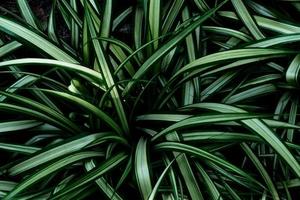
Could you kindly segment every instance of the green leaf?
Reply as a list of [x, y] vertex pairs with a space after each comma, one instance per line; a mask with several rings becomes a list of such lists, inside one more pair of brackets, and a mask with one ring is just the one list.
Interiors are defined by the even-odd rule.
[[59, 98], [61, 98], [80, 106], [91, 113], [92, 113], [100, 119], [107, 123], [107, 124], [119, 134], [121, 135], [123, 134], [121, 129], [117, 123], [107, 114], [92, 104], [85, 100], [76, 96], [67, 93], [51, 90], [47, 90], [43, 89], [42, 91], [53, 95]]
[[18, 5], [21, 13], [23, 17], [24, 19], [25, 17], [26, 22], [36, 29], [38, 30], [39, 28], [36, 22], [36, 19], [27, 1], [28, 0], [17, 0]]
[[[119, 194], [115, 191], [109, 183], [104, 177], [100, 177], [95, 181], [99, 187], [102, 191], [102, 192], [106, 194], [107, 198], [108, 198], [112, 200], [122, 200], [122, 199]], [[90, 171], [96, 167], [95, 163], [92, 159], [91, 161], [85, 163], [85, 167], [87, 171]]]
[[19, 131], [33, 128], [38, 126], [42, 124], [42, 123], [35, 120], [18, 120], [14, 121], [2, 122], [0, 124], [0, 133], [5, 133], [13, 131]]
[[6, 44], [1, 46], [0, 49], [0, 58], [3, 57], [8, 54], [13, 52], [14, 51], [18, 49], [22, 46], [22, 44], [16, 41], [11, 41], [13, 42], [10, 42]]
[[[177, 152], [173, 152], [173, 154], [175, 158], [181, 174], [183, 177], [185, 184], [190, 195], [191, 199], [195, 200], [199, 200], [204, 199], [196, 178], [196, 177], [193, 171], [189, 160], [187, 155], [183, 153], [184, 154]], [[167, 140], [170, 141], [180, 142], [180, 138], [178, 134], [176, 132], [172, 132], [172, 133], [166, 136]]]
[[0, 149], [3, 150], [10, 151], [23, 154], [31, 154], [36, 152], [40, 150], [40, 148], [34, 147], [29, 146], [19, 145], [4, 143], [0, 143]]
[[208, 124], [220, 122], [234, 121], [246, 119], [257, 118], [263, 117], [263, 115], [259, 114], [239, 113], [228, 113], [224, 114], [209, 114], [191, 117], [178, 122], [166, 128], [158, 133], [153, 137], [152, 137], [151, 141], [154, 141], [163, 136], [173, 131], [186, 128], [196, 127], [204, 124]]
[[49, 16], [48, 26], [47, 29], [49, 38], [53, 41], [58, 44], [59, 42], [56, 32], [56, 25], [55, 12], [56, 8], [57, 0], [54, 0], [52, 6]]
[[259, 97], [263, 95], [265, 95], [276, 92], [277, 91], [276, 87], [272, 84], [263, 84], [265, 85], [260, 85], [249, 89], [233, 95], [228, 98], [224, 103], [229, 104], [233, 104], [238, 102], [247, 100]]
[[17, 184], [16, 182], [8, 181], [1, 180], [0, 183], [0, 190], [3, 191], [11, 191]]
[[0, 94], [3, 95], [7, 96], [7, 98], [12, 99], [15, 101], [28, 106], [32, 108], [33, 109], [48, 115], [50, 117], [54, 120], [56, 121], [63, 126], [71, 128], [69, 129], [74, 131], [71, 132], [80, 132], [80, 129], [70, 120], [60, 113], [40, 103], [28, 98], [14, 94], [9, 93], [1, 91], [0, 90]]
[[[105, 56], [102, 45], [97, 40], [93, 40], [94, 49], [96, 54], [97, 60], [98, 63], [101, 68], [102, 73], [105, 78], [105, 80], [107, 88], [112, 88], [110, 92], [111, 97], [116, 109], [120, 121], [122, 125], [122, 127], [125, 133], [128, 133], [129, 131], [128, 123], [121, 99], [118, 92], [118, 89], [115, 83], [111, 72], [109, 68], [108, 63]], [[90, 34], [92, 38], [98, 37], [97, 36], [96, 31], [92, 23], [91, 18], [89, 12], [85, 12], [87, 13], [87, 22]]]
[[270, 37], [265, 39], [259, 40], [250, 44], [251, 45], [247, 45], [247, 47], [258, 47], [263, 48], [275, 46], [280, 45], [287, 44], [295, 42], [298, 42], [300, 39], [300, 34], [298, 33], [294, 33], [296, 34], [287, 34], [281, 35], [274, 37]]
[[[111, 29], [112, 17], [112, 0], [107, 0], [106, 2], [105, 0], [105, 5], [103, 15], [103, 17], [101, 21], [100, 34], [101, 37], [109, 37]], [[106, 46], [104, 42], [103, 44], [104, 48]]]
[[290, 84], [296, 86], [300, 85], [299, 84], [299, 80], [298, 79], [299, 75], [300, 63], [300, 54], [298, 54], [293, 60], [290, 64], [286, 72], [286, 81]]
[[163, 179], [167, 173], [169, 169], [170, 169], [172, 165], [175, 160], [174, 158], [166, 167], [162, 173], [159, 177], [155, 185], [154, 186], [152, 191], [148, 199], [149, 200], [154, 200], [159, 188], [159, 186], [160, 186]]
[[[142, 5], [139, 4], [142, 4], [138, 2], [138, 5], [136, 6], [134, 18], [134, 44], [136, 49], [139, 49], [142, 45], [142, 40], [143, 32], [142, 34], [143, 28], [143, 18], [145, 13], [144, 12], [142, 8]], [[142, 53], [140, 52], [138, 52], [138, 56], [140, 60], [143, 60], [144, 57]]]
[[[150, 0], [149, 5], [149, 26], [152, 40], [153, 39], [155, 39], [159, 37], [160, 31], [160, 11], [161, 13], [160, 4], [161, 4], [160, 0]], [[154, 44], [154, 49], [157, 49], [158, 47], [158, 42], [157, 40]]]
[[130, 13], [131, 15], [133, 11], [133, 7], [131, 6], [126, 9], [119, 15], [113, 20], [112, 27], [112, 31], [116, 30], [117, 27], [129, 16], [130, 16]]
[[135, 173], [138, 186], [142, 199], [147, 200], [150, 196], [152, 189], [151, 178], [150, 174], [149, 163], [147, 153], [147, 145], [148, 141], [144, 138], [140, 138], [136, 148], [135, 157]]
[[246, 178], [247, 180], [256, 184], [263, 188], [263, 186], [257, 181], [247, 173], [243, 171], [234, 165], [221, 158], [201, 149], [188, 145], [182, 143], [174, 142], [162, 142], [160, 143], [155, 145], [155, 150], [160, 151], [173, 151], [185, 153], [189, 155], [192, 155], [200, 159], [206, 159], [221, 166]]
[[162, 34], [160, 35], [163, 35], [169, 32], [169, 31], [176, 21], [175, 21], [184, 3], [184, 0], [174, 0], [169, 10], [168, 11], [167, 15], [166, 15], [162, 25]]
[[77, 189], [93, 181], [107, 173], [120, 165], [128, 156], [123, 152], [122, 153], [118, 153], [118, 154], [110, 158], [103, 162], [98, 166], [97, 167], [86, 174], [82, 176], [67, 187], [62, 190], [53, 196], [51, 199], [58, 199], [64, 195]]
[[207, 87], [201, 92], [201, 101], [202, 101], [209, 97], [220, 90], [228, 84], [232, 79], [236, 77], [239, 71], [233, 71], [235, 72], [230, 72], [226, 73], [221, 76]]
[[272, 180], [268, 174], [265, 168], [256, 156], [251, 149], [246, 143], [242, 143], [241, 146], [242, 148], [251, 160], [261, 175], [264, 179], [269, 189], [273, 199], [277, 200], [281, 199], [279, 197], [279, 195], [273, 182], [272, 181]]
[[186, 72], [194, 70], [198, 70], [197, 73], [200, 73], [199, 68], [202, 72], [204, 69], [206, 70], [213, 67], [217, 64], [232, 61], [244, 59], [256, 58], [260, 57], [273, 56], [279, 57], [290, 54], [294, 54], [297, 52], [288, 50], [273, 49], [269, 49], [265, 48], [264, 49], [256, 48], [245, 48], [247, 49], [243, 49], [229, 50], [227, 51], [214, 53], [200, 58], [188, 64], [175, 73], [170, 80], [170, 82], [175, 80], [178, 76]]
[[12, 65], [17, 66], [26, 66], [39, 65], [39, 67], [48, 66], [55, 67], [76, 72], [80, 75], [93, 83], [97, 84], [102, 85], [102, 75], [99, 73], [95, 71], [80, 65], [74, 64], [73, 64], [66, 62], [48, 59], [32, 58], [25, 58], [23, 59], [17, 59], [6, 61], [0, 62], [0, 67], [7, 67]]
[[207, 32], [211, 33], [215, 33], [219, 34], [233, 37], [237, 38], [246, 42], [248, 42], [252, 41], [252, 40], [251, 36], [247, 35], [247, 34], [240, 31], [239, 31], [232, 29], [224, 27], [214, 26], [203, 26], [202, 29]]
[[[183, 94], [183, 104], [185, 105], [192, 104], [194, 100], [196, 91], [198, 89], [194, 88], [194, 85], [195, 84], [199, 84], [197, 79], [194, 79], [194, 83], [191, 81], [185, 83]], [[189, 63], [195, 60], [196, 59], [195, 44], [194, 40], [193, 39], [193, 35], [191, 34], [187, 36], [185, 42], [186, 40], [186, 44], [188, 56]], [[182, 17], [183, 21], [188, 20], [190, 17], [190, 13], [187, 7], [184, 7], [183, 11], [182, 12]]]
[[[299, 33], [300, 31], [300, 27], [293, 25], [290, 23], [277, 21], [267, 18], [259, 16], [255, 16], [255, 14], [253, 17], [257, 24], [259, 26], [263, 28], [277, 33], [286, 34]], [[230, 19], [239, 20], [239, 19], [234, 12], [226, 11], [219, 11], [218, 13], [220, 16], [230, 18]]]
[[219, 142], [224, 143], [233, 142], [252, 141], [258, 142], [262, 142], [262, 141], [258, 136], [250, 134], [244, 133], [233, 132], [215, 131], [194, 131], [196, 132], [191, 132], [180, 134], [183, 139], [183, 141], [190, 142], [205, 142], [207, 141], [216, 143]]
[[209, 192], [209, 194], [211, 198], [211, 199], [216, 200], [222, 200], [223, 198], [222, 199], [221, 195], [215, 185], [210, 177], [200, 164], [199, 162], [195, 162], [196, 167], [200, 173], [204, 181], [204, 183], [206, 187]]
[[68, 126], [66, 126], [59, 121], [50, 117], [47, 115], [42, 113], [25, 107], [14, 105], [15, 104], [0, 103], [0, 110], [3, 111], [7, 112], [11, 112], [19, 114], [26, 116], [31, 116], [29, 117], [37, 119], [43, 122], [46, 122], [55, 126], [70, 133], [73, 133], [78, 132]]
[[[261, 120], [257, 119], [246, 119], [241, 121], [244, 124], [254, 133], [258, 135], [264, 139], [282, 158], [289, 166], [298, 177], [300, 177], [300, 166], [296, 159], [293, 155], [287, 148], [270, 128], [264, 123]], [[229, 113], [227, 112], [236, 113], [248, 113], [244, 110], [231, 106], [223, 104], [213, 103], [202, 103], [198, 104], [193, 105], [198, 108], [211, 110], [223, 113]]]
[[125, 168], [122, 174], [122, 175], [119, 180], [117, 184], [116, 185], [115, 190], [118, 190], [121, 185], [124, 184], [125, 184], [125, 180], [127, 179], [131, 172], [133, 166], [132, 164], [133, 162], [132, 157], [134, 156], [130, 155], [130, 158], [129, 158]]
[[245, 25], [251, 33], [255, 38], [256, 39], [260, 39], [264, 38], [264, 36], [255, 23], [255, 22], [250, 14], [247, 9], [243, 2], [240, 0], [231, 0], [232, 3], [237, 13]]
[[[185, 38], [194, 30], [201, 24], [208, 19], [212, 15], [222, 6], [228, 1], [226, 0], [225, 0], [215, 8], [209, 11], [200, 17], [198, 18], [193, 22], [186, 28], [178, 34], [163, 45], [148, 58], [135, 74], [133, 78], [133, 80], [138, 80], [149, 71], [154, 63], [156, 62], [167, 53], [173, 49], [177, 44]], [[128, 92], [133, 86], [133, 82], [132, 82], [127, 85], [127, 86], [124, 92], [124, 94]]]
[[52, 57], [58, 60], [73, 63], [78, 63], [77, 61], [60, 48], [56, 46], [44, 38], [44, 37], [37, 33], [13, 21], [7, 19], [2, 16], [0, 16], [0, 31], [2, 31], [8, 34], [13, 36], [18, 40], [24, 41], [25, 42], [29, 45], [42, 51], [46, 53]]
[[70, 141], [66, 141], [53, 147], [50, 146], [48, 149], [44, 149], [43, 152], [37, 152], [37, 154], [32, 156], [25, 160], [19, 163], [12, 167], [8, 170], [10, 175], [14, 176], [32, 169], [36, 167], [60, 157], [80, 150], [82, 149], [93, 142], [102, 137], [106, 135], [102, 133], [98, 133], [96, 134], [92, 134], [87, 136], [83, 136], [78, 138], [74, 138], [74, 139]]
[[[76, 23], [74, 19], [72, 19], [71, 22], [71, 40], [72, 46], [76, 49], [78, 49], [79, 45], [79, 27]], [[73, 11], [78, 12], [77, 4], [76, 2], [78, 1], [74, 0], [71, 0], [70, 3], [71, 5], [70, 6], [75, 10]]]
[[19, 193], [25, 190], [32, 185], [42, 179], [46, 177], [50, 174], [72, 163], [76, 162], [80, 160], [94, 157], [99, 156], [103, 155], [102, 154], [97, 152], [81, 152], [74, 154], [70, 155], [47, 166], [41, 170], [27, 178], [22, 182], [17, 185], [13, 190], [9, 192], [7, 196], [5, 196], [4, 200], [15, 198]]
[[[296, 122], [297, 113], [298, 107], [298, 100], [299, 102], [298, 96], [291, 99], [291, 101], [292, 101], [290, 109], [289, 118], [288, 122], [291, 124], [295, 124]], [[287, 134], [287, 138], [289, 142], [292, 142], [294, 139], [294, 129], [288, 129]]]
[[67, 9], [65, 10], [69, 13], [65, 13], [69, 16], [67, 17], [71, 17], [77, 24], [81, 29], [82, 27], [82, 20], [81, 20], [76, 12], [76, 10], [65, 0], [60, 0], [59, 3], [60, 3]]

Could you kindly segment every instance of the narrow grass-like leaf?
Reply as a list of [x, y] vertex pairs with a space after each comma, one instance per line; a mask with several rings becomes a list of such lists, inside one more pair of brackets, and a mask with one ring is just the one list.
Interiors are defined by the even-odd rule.
[[[222, 6], [228, 1], [226, 0], [225, 0], [215, 8], [209, 11], [197, 19], [189, 26], [177, 35], [167, 42], [156, 51], [155, 52], [151, 57], [147, 59], [144, 63], [139, 69], [134, 76], [133, 79], [139, 79], [150, 70], [151, 66], [163, 56], [170, 51], [181, 41], [187, 36], [194, 30], [202, 23], [206, 20], [212, 15]], [[125, 91], [129, 91], [133, 85], [132, 81], [129, 85], [128, 83], [127, 90], [125, 88]]]
[[82, 107], [92, 113], [100, 119], [107, 123], [107, 124], [119, 134], [121, 135], [123, 134], [121, 129], [117, 123], [107, 114], [92, 104], [85, 100], [70, 94], [62, 92], [60, 92], [52, 90], [41, 90], [47, 93], [51, 94], [55, 96], [66, 100], [81, 106]]
[[59, 12], [60, 10], [60, 13], [62, 16], [67, 29], [70, 30], [71, 30], [71, 19], [70, 14], [69, 16], [67, 9], [59, 2], [61, 1], [57, 1], [57, 7]]
[[224, 103], [229, 104], [237, 103], [238, 102], [248, 100], [251, 98], [255, 98], [259, 97], [263, 95], [265, 95], [276, 92], [276, 88], [274, 85], [270, 84], [263, 84], [265, 85], [256, 86], [258, 87], [253, 87], [249, 89], [236, 94], [229, 97], [224, 102]]
[[[105, 0], [105, 5], [102, 20], [101, 20], [100, 35], [102, 37], [109, 37], [110, 31], [111, 31], [112, 17], [112, 0], [107, 0], [106, 2]], [[106, 47], [106, 43], [104, 42], [103, 41], [103, 45], [104, 49]]]
[[252, 182], [248, 181], [243, 177], [238, 175], [236, 175], [230, 171], [216, 163], [212, 163], [214, 162], [208, 160], [204, 160], [204, 163], [210, 168], [218, 174], [221, 179], [221, 181], [224, 180], [228, 181], [230, 183], [237, 184], [246, 188], [248, 188], [252, 190], [250, 191], [255, 191], [257, 192], [261, 190], [261, 188], [256, 184]]
[[23, 26], [5, 18], [2, 16], [0, 16], [0, 30], [15, 37], [19, 40], [24, 41], [28, 43], [34, 47], [39, 49], [43, 51], [52, 57], [58, 60], [59, 60], [72, 63], [77, 63], [77, 61], [72, 57], [58, 47], [53, 44], [40, 35]]
[[[204, 199], [194, 173], [192, 169], [191, 165], [188, 158], [186, 154], [182, 154], [178, 152], [173, 152], [173, 154], [176, 159], [177, 164], [179, 168], [180, 172], [183, 177], [185, 184], [189, 192], [191, 199], [195, 200], [199, 200]], [[167, 135], [167, 137], [166, 137], [168, 141], [180, 142], [180, 138], [178, 134], [175, 132], [170, 133], [172, 134]]]
[[269, 47], [286, 44], [297, 42], [300, 40], [300, 34], [298, 33], [294, 33], [296, 34], [287, 34], [281, 35], [274, 37], [267, 38], [262, 40], [260, 40], [249, 45], [246, 46], [248, 47], [257, 47], [264, 48]]
[[171, 161], [166, 167], [162, 173], [159, 177], [155, 185], [154, 186], [152, 191], [148, 199], [149, 200], [154, 200], [159, 188], [159, 186], [160, 186], [163, 179], [167, 173], [169, 169], [170, 169], [172, 165], [175, 160], [175, 159]]
[[246, 42], [248, 42], [252, 41], [252, 37], [240, 31], [223, 27], [215, 26], [204, 26], [201, 28], [205, 31], [220, 34], [237, 38]]
[[[293, 99], [292, 97], [292, 101], [290, 111], [289, 118], [288, 122], [291, 124], [295, 124], [296, 122], [297, 113], [298, 109], [298, 97], [294, 97]], [[292, 142], [294, 139], [294, 129], [288, 129], [287, 134], [287, 138], [289, 142]]]
[[[71, 42], [72, 46], [76, 49], [78, 49], [79, 45], [79, 26], [76, 24], [74, 19], [72, 19], [71, 22]], [[72, 0], [70, 2], [70, 6], [75, 10], [73, 11], [78, 12], [77, 4], [76, 2], [78, 1], [74, 0]]]
[[193, 142], [197, 143], [202, 141], [204, 142], [209, 141], [213, 141], [214, 143], [219, 142], [223, 143], [232, 142], [252, 141], [261, 142], [262, 140], [257, 136], [251, 134], [234, 132], [211, 131], [206, 131], [208, 132], [202, 131], [197, 132], [190, 132], [181, 134], [181, 136], [183, 139], [183, 141], [189, 142]]
[[[112, 74], [109, 68], [105, 55], [103, 51], [103, 47], [101, 45], [98, 40], [93, 40], [93, 43], [95, 51], [97, 57], [97, 61], [101, 68], [102, 74], [103, 72], [103, 77], [105, 77], [106, 85], [108, 88], [112, 88], [111, 93], [110, 91], [111, 96], [119, 117], [119, 119], [122, 125], [122, 127], [125, 133], [129, 133], [129, 129], [127, 120], [123, 105], [119, 95], [118, 90], [113, 79]], [[88, 11], [87, 14], [87, 21], [89, 30], [92, 38], [98, 37], [97, 36], [96, 31], [91, 21], [91, 18]]]
[[43, 169], [36, 173], [32, 175], [19, 184], [6, 196], [5, 196], [4, 200], [15, 198], [15, 196], [38, 181], [52, 173], [60, 169], [65, 166], [83, 159], [91, 158], [92, 157], [100, 156], [103, 154], [96, 152], [78, 152], [80, 153], [73, 154], [55, 162], [49, 165]]
[[285, 180], [287, 181], [281, 181], [277, 183], [277, 187], [280, 189], [283, 189], [285, 187], [289, 188], [298, 187], [300, 186], [300, 179], [298, 178], [294, 178], [296, 179]]
[[0, 143], [0, 149], [3, 150], [19, 153], [26, 154], [31, 154], [36, 152], [40, 150], [40, 148], [28, 146], [12, 144], [4, 143]]
[[263, 186], [257, 181], [247, 173], [243, 171], [234, 165], [233, 165], [225, 160], [221, 159], [221, 158], [214, 155], [199, 148], [198, 148], [188, 145], [182, 143], [174, 142], [162, 142], [155, 145], [155, 150], [160, 151], [176, 151], [185, 153], [191, 155], [193, 155], [200, 159], [206, 159], [221, 166], [234, 172], [244, 177], [249, 181], [254, 183], [257, 184], [263, 188]]
[[179, 12], [182, 7], [183, 3], [184, 5], [184, 0], [174, 0], [173, 3], [170, 8], [167, 15], [166, 16], [164, 21], [162, 25], [162, 35], [166, 34], [171, 28], [174, 24], [175, 21], [178, 16]]
[[130, 155], [130, 156], [122, 174], [119, 180], [116, 185], [115, 190], [118, 190], [121, 185], [124, 184], [124, 183], [126, 179], [130, 174], [133, 167], [132, 163], [133, 163], [132, 155]]
[[220, 77], [206, 88], [201, 92], [201, 101], [205, 100], [207, 98], [223, 88], [224, 87], [225, 87], [227, 83], [231, 81], [238, 73], [239, 72], [229, 72], [227, 73], [226, 73]]
[[181, 120], [185, 119], [189, 117], [192, 117], [192, 115], [182, 114], [145, 114], [147, 115], [143, 115], [137, 116], [136, 121], [158, 121], [173, 122], [177, 122]]
[[0, 58], [3, 57], [8, 54], [13, 52], [14, 51], [18, 49], [22, 46], [22, 44], [16, 41], [11, 41], [13, 42], [10, 42], [6, 44], [1, 46], [0, 49]]
[[271, 49], [266, 49], [268, 48], [263, 49], [255, 48], [248, 48], [246, 49], [242, 49], [232, 50], [211, 54], [198, 59], [188, 64], [175, 73], [171, 79], [172, 80], [173, 80], [183, 73], [185, 73], [185, 72], [202, 68], [209, 69], [206, 67], [212, 67], [212, 66], [221, 62], [226, 62], [235, 60], [240, 59], [247, 59], [255, 57], [255, 58], [269, 56], [278, 56], [278, 57], [290, 54], [294, 54], [297, 52], [287, 50]]
[[242, 148], [246, 153], [256, 167], [259, 172], [264, 179], [267, 185], [268, 189], [269, 189], [273, 199], [275, 200], [279, 200], [280, 198], [275, 186], [267, 172], [265, 168], [262, 164], [257, 157], [246, 143], [242, 143], [241, 146]]
[[232, 3], [237, 13], [245, 25], [252, 34], [256, 39], [260, 39], [264, 38], [264, 36], [261, 31], [260, 31], [255, 23], [255, 22], [251, 16], [243, 2], [240, 0], [231, 0]]
[[298, 86], [299, 84], [299, 79], [298, 81], [300, 66], [300, 54], [298, 54], [293, 60], [289, 66], [287, 71], [286, 72], [286, 78], [287, 82], [291, 84], [292, 85]]
[[10, 175], [14, 176], [26, 171], [57, 158], [82, 149], [105, 134], [97, 133], [99, 134], [94, 134], [74, 139], [68, 142], [64, 142], [61, 144], [55, 146], [43, 151], [44, 152], [38, 152], [38, 154], [34, 155], [27, 159], [10, 168], [9, 171]]
[[199, 162], [195, 162], [196, 167], [200, 173], [204, 181], [204, 183], [206, 186], [206, 187], [209, 192], [209, 194], [212, 200], [222, 200], [223, 198], [222, 199], [221, 195], [215, 185], [210, 177], [205, 170], [200, 164]]
[[[192, 81], [188, 81], [190, 82], [185, 83], [184, 87], [183, 96], [183, 104], [185, 105], [192, 104], [194, 100], [195, 97], [194, 94], [196, 90]], [[195, 43], [193, 39], [193, 35], [191, 34], [186, 37], [186, 44], [188, 56], [188, 61], [191, 62], [195, 60], [196, 58]], [[190, 13], [187, 7], [184, 7], [184, 8], [182, 12], [182, 17], [183, 21], [188, 20], [190, 17]], [[199, 84], [197, 79], [193, 79], [194, 83]]]
[[[249, 129], [253, 131], [253, 133], [257, 134], [265, 140], [282, 158], [290, 167], [294, 172], [296, 175], [300, 177], [300, 166], [296, 159], [295, 158], [287, 148], [279, 139], [271, 129], [264, 123], [261, 120], [257, 119], [245, 119], [247, 120], [242, 120], [242, 124], [243, 122]], [[212, 110], [223, 113], [229, 113], [227, 112], [238, 113], [246, 113], [246, 111], [242, 110], [242, 109], [227, 105], [223, 104], [213, 103], [201, 103], [193, 106], [204, 109]]]
[[0, 91], [0, 94], [3, 95], [7, 96], [8, 98], [21, 103], [30, 107], [33, 109], [48, 115], [50, 117], [67, 127], [68, 127], [75, 132], [80, 132], [80, 131], [79, 127], [70, 120], [60, 113], [40, 103], [28, 98], [14, 94], [9, 93]]
[[102, 75], [99, 73], [95, 71], [80, 65], [74, 64], [73, 64], [66, 62], [48, 59], [32, 58], [25, 58], [23, 59], [18, 59], [0, 62], [0, 67], [8, 67], [12, 65], [17, 66], [18, 66], [39, 65], [40, 67], [45, 66], [49, 66], [56, 67], [67, 70], [75, 71], [88, 80], [97, 84], [102, 85]]
[[147, 200], [150, 196], [152, 189], [151, 178], [150, 174], [149, 163], [147, 153], [147, 143], [148, 143], [147, 139], [143, 138], [141, 138], [138, 143], [136, 148], [135, 157], [135, 172], [136, 178], [141, 195], [142, 195], [142, 199]]
[[[168, 172], [170, 182], [171, 184], [172, 191], [172, 195], [175, 199], [179, 199], [179, 193], [177, 183], [177, 176], [175, 174], [175, 168], [171, 167], [169, 170], [169, 174]], [[164, 163], [167, 167], [169, 165], [171, 161], [170, 160], [167, 156], [166, 154], [163, 159], [164, 159]]]
[[[113, 44], [111, 46], [110, 44], [110, 49], [112, 52], [117, 58], [120, 62], [124, 62], [125, 61], [127, 57], [123, 50], [120, 47]], [[126, 69], [130, 76], [134, 76], [135, 71], [131, 63], [129, 62], [128, 61], [125, 65], [125, 69]]]
[[34, 119], [37, 119], [43, 122], [46, 122], [55, 126], [70, 133], [74, 133], [77, 132], [77, 131], [64, 124], [63, 124], [55, 119], [54, 119], [43, 113], [21, 106], [19, 106], [12, 104], [4, 103], [0, 103], [0, 109], [3, 111], [10, 113], [12, 112], [16, 114], [20, 114], [25, 116], [29, 116]]
[[124, 152], [120, 152], [122, 153], [117, 154], [103, 162], [98, 166], [97, 167], [81, 177], [68, 186], [52, 197], [52, 199], [58, 199], [64, 195], [72, 191], [76, 190], [81, 187], [95, 180], [103, 175], [108, 172], [119, 166], [122, 162], [124, 162], [127, 157], [128, 157]]
[[3, 191], [11, 191], [17, 184], [16, 182], [1, 180], [0, 183], [0, 190]]
[[[298, 26], [293, 25], [289, 23], [286, 23], [277, 21], [267, 18], [259, 16], [255, 16], [255, 14], [253, 17], [256, 22], [258, 26], [260, 26], [265, 29], [273, 31], [279, 33], [286, 34], [299, 33], [300, 31], [300, 27]], [[240, 20], [239, 19], [234, 12], [226, 11], [220, 11], [217, 13], [221, 16], [236, 20]]]
[[[111, 199], [112, 200], [122, 200], [122, 199], [118, 193], [114, 190], [107, 180], [103, 177], [99, 178], [95, 181], [99, 187], [102, 191], [102, 192], [106, 194], [107, 198]], [[85, 163], [85, 167], [87, 171], [90, 171], [96, 167], [95, 163], [92, 159], [91, 161]]]
[[65, 0], [60, 0], [59, 3], [60, 3], [67, 9], [65, 10], [69, 13], [67, 13], [69, 17], [73, 18], [80, 28], [82, 28], [82, 20], [81, 20], [76, 12], [76, 10], [72, 8], [72, 6]]
[[[160, 0], [150, 0], [149, 5], [149, 26], [152, 40], [153, 39], [158, 38], [160, 33], [160, 29], [159, 31], [160, 25], [160, 11], [161, 13], [160, 4], [161, 4]], [[158, 41], [157, 40], [154, 44], [154, 49], [157, 49], [158, 45]]]
[[43, 123], [33, 120], [17, 120], [15, 121], [1, 122], [0, 125], [0, 133], [6, 133], [12, 131], [17, 131], [24, 130], [28, 129], [33, 128], [42, 124]]
[[59, 44], [59, 42], [56, 31], [56, 22], [55, 15], [57, 0], [54, 0], [52, 6], [49, 16], [48, 25], [47, 29], [49, 38], [56, 43]]
[[247, 87], [252, 87], [256, 85], [262, 84], [264, 83], [278, 80], [282, 78], [282, 75], [280, 74], [267, 74], [269, 75], [264, 75], [245, 82], [245, 84], [241, 85], [240, 89]]
[[205, 11], [209, 10], [210, 8], [206, 2], [205, 0], [194, 0], [194, 2], [196, 5], [202, 12]]
[[263, 116], [263, 115], [258, 114], [240, 113], [229, 113], [225, 114], [210, 114], [191, 117], [178, 122], [168, 127], [157, 134], [150, 140], [154, 141], [158, 139], [158, 138], [163, 136], [173, 131], [180, 129], [195, 127], [196, 127], [203, 124], [207, 124], [221, 122], [231, 121], [247, 119], [264, 117]]
[[235, 191], [225, 182], [224, 181], [224, 185], [226, 189], [229, 193], [231, 196], [233, 200], [241, 200], [241, 199]]
[[[135, 10], [134, 27], [134, 44], [136, 49], [140, 48], [142, 45], [143, 32], [142, 32], [144, 27], [143, 26], [143, 19], [145, 14], [142, 8], [141, 2], [138, 2], [138, 3]], [[138, 56], [140, 60], [143, 60], [144, 57], [142, 53], [140, 52], [138, 52]]]
[[39, 28], [36, 22], [36, 19], [27, 1], [28, 0], [17, 0], [18, 5], [21, 13], [23, 17], [24, 19], [25, 17], [26, 22], [36, 29], [38, 30]]
[[113, 31], [128, 17], [133, 11], [133, 7], [130, 6], [114, 19], [112, 25], [112, 31]]

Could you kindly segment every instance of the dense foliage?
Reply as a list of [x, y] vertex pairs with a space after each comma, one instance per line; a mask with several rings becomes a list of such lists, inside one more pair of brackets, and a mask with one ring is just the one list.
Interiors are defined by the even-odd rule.
[[300, 68], [300, 3], [296, 1], [280, 0], [261, 1], [257, 0], [139, 0], [135, 1], [99, 0], [55, 0], [49, 1], [13, 0], [2, 0], [0, 4], [0, 150], [1, 154], [0, 169], [0, 198], [5, 200], [14, 199], [115, 199], [159, 199], [168, 200], [189, 199], [193, 200], [210, 199], [214, 200], [227, 199], [298, 199], [300, 182], [299, 92], [298, 76]]

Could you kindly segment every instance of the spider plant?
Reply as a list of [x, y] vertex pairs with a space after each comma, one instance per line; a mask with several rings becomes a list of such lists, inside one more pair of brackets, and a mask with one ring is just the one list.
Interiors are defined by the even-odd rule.
[[300, 61], [299, 51], [300, 33], [300, 4], [296, 1], [273, 0], [266, 2], [254, 0], [224, 0], [220, 1], [190, 0], [145, 0], [131, 1], [63, 0], [39, 1], [46, 4], [37, 8], [33, 1], [25, 0], [6, 1], [14, 5], [17, 10], [0, 3], [0, 73], [1, 79], [0, 102], [0, 149], [2, 157], [0, 165], [0, 199], [112, 199], [116, 200], [129, 199], [197, 200], [206, 199], [218, 200], [223, 199], [297, 199], [300, 182], [300, 157], [298, 109], [299, 101], [299, 84], [298, 80]]

